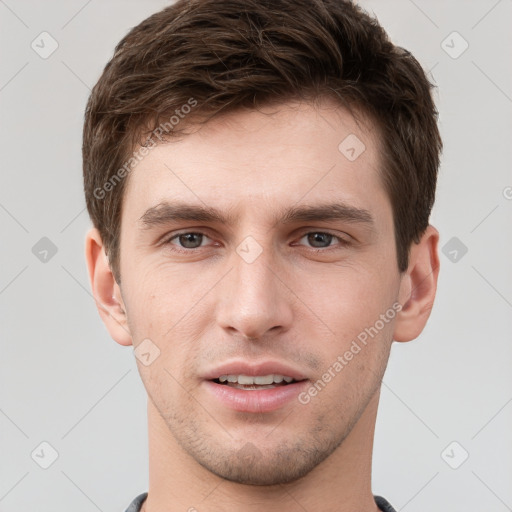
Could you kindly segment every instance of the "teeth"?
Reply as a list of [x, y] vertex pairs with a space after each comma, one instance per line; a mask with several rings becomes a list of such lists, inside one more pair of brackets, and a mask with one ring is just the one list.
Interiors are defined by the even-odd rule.
[[254, 377], [254, 384], [263, 385], [267, 385], [272, 384], [274, 379], [273, 376], [274, 375], [269, 375], [265, 376], [258, 376]]
[[245, 385], [250, 385], [255, 383], [255, 378], [250, 376], [240, 375], [237, 377], [238, 383], [238, 384]]
[[221, 375], [218, 380], [223, 383], [225, 382], [236, 383], [243, 385], [251, 385], [255, 384], [260, 385], [269, 385], [275, 383], [280, 383], [284, 380], [287, 384], [293, 381], [292, 377], [275, 374], [270, 374], [263, 376], [232, 375]]

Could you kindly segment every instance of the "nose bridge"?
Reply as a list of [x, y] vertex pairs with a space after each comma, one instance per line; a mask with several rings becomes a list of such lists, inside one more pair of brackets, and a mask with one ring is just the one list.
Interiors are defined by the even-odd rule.
[[237, 332], [247, 338], [260, 338], [269, 330], [278, 326], [285, 327], [290, 323], [291, 315], [286, 288], [277, 277], [278, 271], [276, 267], [277, 259], [274, 253], [272, 241], [267, 238], [262, 244], [252, 236], [247, 236], [235, 249], [231, 257], [230, 265], [232, 269], [226, 277], [228, 281], [220, 290], [222, 297], [218, 314], [218, 319], [223, 328]]
[[275, 255], [274, 255], [271, 241], [266, 239], [264, 243], [259, 242], [252, 236], [248, 236], [238, 245], [232, 259], [234, 267], [232, 272], [235, 283], [235, 295], [246, 302], [255, 301], [259, 304], [261, 309], [269, 307], [275, 295], [275, 264]]

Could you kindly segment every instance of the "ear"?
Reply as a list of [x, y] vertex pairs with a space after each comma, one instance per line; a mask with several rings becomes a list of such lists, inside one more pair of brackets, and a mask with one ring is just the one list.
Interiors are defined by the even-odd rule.
[[394, 341], [405, 342], [417, 338], [422, 331], [430, 315], [436, 292], [440, 264], [437, 250], [439, 238], [439, 233], [433, 226], [429, 225], [418, 243], [413, 243], [410, 251], [408, 268], [402, 277], [399, 294], [399, 301], [403, 309], [398, 313], [393, 337]]
[[120, 287], [115, 280], [109, 264], [100, 234], [96, 228], [92, 228], [87, 232], [85, 243], [85, 253], [88, 270], [91, 289], [100, 315], [112, 338], [118, 343], [125, 346], [132, 345], [132, 338], [129, 330], [126, 313], [126, 309], [122, 300]]

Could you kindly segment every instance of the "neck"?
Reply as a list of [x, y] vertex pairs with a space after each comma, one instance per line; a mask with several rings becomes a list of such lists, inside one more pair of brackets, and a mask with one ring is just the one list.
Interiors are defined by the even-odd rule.
[[371, 490], [371, 468], [374, 433], [380, 389], [372, 398], [350, 433], [333, 453], [305, 476], [293, 482], [271, 486], [244, 485], [220, 478], [200, 465], [179, 446], [152, 402], [148, 398], [149, 470], [149, 486], [148, 495], [141, 512], [155, 512], [163, 510], [170, 512], [184, 511], [195, 512], [236, 512], [242, 509], [248, 512], [264, 511], [269, 512], [302, 512], [306, 510], [321, 510], [325, 512], [378, 512]]

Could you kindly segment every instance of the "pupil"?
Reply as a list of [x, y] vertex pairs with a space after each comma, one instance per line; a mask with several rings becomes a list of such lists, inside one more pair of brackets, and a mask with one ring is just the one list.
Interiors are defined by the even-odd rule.
[[327, 246], [329, 245], [333, 237], [334, 236], [327, 233], [315, 233], [308, 235], [308, 240], [314, 247], [316, 242], [320, 239], [320, 243], [322, 243], [322, 238], [324, 239], [324, 243], [325, 242], [327, 238]]
[[[201, 237], [202, 235], [198, 233], [188, 233], [180, 236], [180, 241], [184, 247], [189, 248], [195, 248], [194, 244], [193, 237]], [[200, 241], [199, 244], [200, 246]]]

